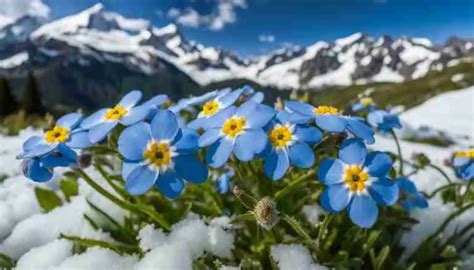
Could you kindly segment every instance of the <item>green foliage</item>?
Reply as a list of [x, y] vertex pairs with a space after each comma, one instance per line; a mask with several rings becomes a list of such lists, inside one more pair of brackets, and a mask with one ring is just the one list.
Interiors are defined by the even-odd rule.
[[45, 110], [42, 104], [42, 98], [40, 90], [34, 74], [31, 71], [28, 75], [23, 92], [21, 104], [21, 108], [28, 114], [44, 114]]
[[66, 200], [70, 202], [70, 198], [77, 195], [78, 193], [78, 185], [76, 180], [75, 179], [71, 179], [65, 178], [60, 183], [60, 188], [64, 195]]
[[35, 190], [35, 194], [40, 206], [43, 210], [45, 212], [49, 212], [57, 207], [61, 206], [62, 202], [58, 195], [53, 191], [36, 187]]
[[42, 129], [47, 127], [50, 116], [46, 115], [45, 117], [36, 115], [28, 115], [23, 111], [21, 110], [16, 113], [9, 115], [0, 120], [0, 133], [11, 136], [16, 135], [22, 130], [28, 127], [30, 127]]
[[0, 77], [0, 117], [8, 115], [18, 110], [18, 104], [14, 97], [13, 97], [10, 86], [7, 79], [3, 77]]
[[16, 265], [16, 261], [12, 259], [6, 255], [2, 253], [0, 253], [0, 269], [14, 269]]

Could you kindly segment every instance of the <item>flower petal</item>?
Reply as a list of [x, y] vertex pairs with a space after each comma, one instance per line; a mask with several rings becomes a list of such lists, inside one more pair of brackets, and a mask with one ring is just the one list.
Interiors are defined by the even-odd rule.
[[363, 228], [371, 228], [375, 223], [377, 219], [378, 215], [378, 209], [376, 203], [369, 194], [358, 194], [353, 196], [353, 198], [349, 206], [349, 216], [352, 221], [359, 226]]
[[323, 130], [327, 132], [339, 133], [344, 131], [347, 123], [343, 117], [336, 115], [316, 115], [315, 118], [316, 124]]
[[184, 178], [186, 181], [197, 184], [201, 183], [207, 180], [208, 176], [208, 170], [206, 166], [196, 157], [192, 155], [179, 155], [174, 159], [176, 173], [180, 178]]
[[147, 101], [142, 104], [142, 106], [150, 106], [148, 107], [153, 108], [157, 109], [168, 100], [168, 96], [166, 95], [160, 94], [162, 95], [157, 95], [153, 97]]
[[313, 165], [314, 161], [314, 154], [312, 148], [305, 143], [299, 142], [295, 143], [289, 147], [289, 153], [290, 163], [295, 166], [299, 168], [308, 168]]
[[27, 159], [22, 162], [22, 170], [24, 175], [28, 178], [36, 182], [45, 182], [51, 179], [53, 175], [53, 170], [42, 167], [40, 161], [37, 159]]
[[177, 120], [176, 115], [172, 112], [168, 110], [159, 110], [153, 119], [151, 125], [151, 130], [153, 138], [158, 141], [165, 140], [173, 140], [178, 133], [179, 129], [178, 121]]
[[263, 130], [259, 129], [250, 129], [245, 131], [235, 139], [234, 153], [237, 158], [242, 161], [247, 161], [251, 160], [256, 153], [263, 151], [267, 143], [267, 137]]
[[319, 181], [324, 184], [326, 185], [330, 185], [334, 184], [341, 183], [343, 182], [344, 166], [343, 162], [342, 162], [338, 159], [326, 159], [321, 162], [321, 163], [319, 167], [318, 172]]
[[234, 146], [233, 141], [229, 140], [225, 138], [222, 138], [211, 146], [208, 150], [207, 154], [206, 155], [206, 161], [211, 167], [216, 168], [220, 167], [226, 163], [226, 162], [229, 158]]
[[258, 107], [259, 104], [253, 101], [246, 101], [246, 102], [239, 106], [236, 111], [235, 114], [235, 115], [239, 117], [243, 117], [247, 119], [250, 116], [254, 114], [254, 111], [256, 111]]
[[324, 204], [333, 212], [339, 212], [343, 210], [349, 204], [351, 197], [349, 190], [344, 184], [336, 184], [332, 185], [329, 185], [325, 187], [321, 195], [321, 200], [325, 200]]
[[122, 168], [121, 175], [123, 179], [127, 179], [128, 175], [135, 169], [145, 164], [141, 163], [142, 162], [130, 162], [124, 161], [122, 164]]
[[347, 124], [347, 129], [356, 137], [362, 139], [368, 144], [372, 144], [375, 142], [374, 135], [374, 131], [368, 126], [361, 121], [357, 119], [350, 117], [349, 116], [346, 120]]
[[134, 107], [132, 108], [119, 120], [121, 124], [126, 125], [124, 126], [129, 126], [134, 124], [145, 119], [149, 114], [151, 110], [149, 106], [142, 105], [140, 106]]
[[137, 90], [133, 90], [127, 94], [120, 100], [119, 104], [127, 109], [128, 109], [136, 105], [140, 99], [141, 99], [142, 95], [141, 91]]
[[105, 115], [109, 108], [105, 108], [96, 112], [85, 118], [82, 122], [80, 126], [83, 129], [89, 129], [105, 121]]
[[273, 152], [265, 158], [264, 165], [264, 170], [266, 175], [273, 180], [277, 180], [283, 177], [287, 170], [289, 166], [289, 158], [287, 153], [283, 150], [276, 150]]
[[60, 126], [66, 128], [70, 130], [74, 129], [75, 127], [79, 125], [79, 124], [82, 119], [82, 114], [78, 113], [72, 113], [65, 115], [58, 119], [56, 123]]
[[56, 149], [58, 145], [57, 143], [53, 144], [47, 144], [42, 142], [38, 144], [33, 148], [31, 150], [20, 155], [20, 158], [27, 158], [40, 157], [49, 153]]
[[212, 116], [208, 118], [202, 124], [202, 128], [206, 129], [217, 128], [221, 128], [225, 122], [227, 120], [233, 116], [237, 108], [234, 106], [232, 106], [225, 109], [219, 111], [219, 112]]
[[89, 130], [88, 134], [90, 141], [94, 144], [104, 140], [109, 132], [113, 130], [118, 123], [117, 121], [108, 121], [99, 124], [93, 127]]
[[217, 100], [220, 105], [220, 109], [226, 108], [230, 106], [235, 103], [242, 93], [243, 92], [242, 89], [238, 89], [224, 95], [219, 95], [217, 98]]
[[388, 178], [384, 177], [373, 182], [368, 188], [369, 192], [376, 201], [381, 204], [387, 206], [391, 205], [397, 202], [399, 195], [399, 188], [395, 181]]
[[164, 195], [170, 199], [176, 199], [182, 192], [184, 190], [185, 184], [183, 180], [177, 177], [177, 176], [174, 172], [170, 171], [169, 171], [159, 175], [158, 179], [155, 184], [157, 189]]
[[146, 149], [148, 144], [151, 140], [150, 129], [150, 125], [147, 123], [141, 122], [131, 126], [122, 131], [119, 137], [118, 142], [118, 150], [127, 160], [131, 161], [135, 161], [142, 160], [144, 156], [143, 155]]
[[142, 165], [136, 167], [129, 173], [126, 179], [125, 188], [131, 195], [140, 195], [145, 193], [152, 187], [156, 180], [158, 176], [158, 171], [150, 169], [148, 165]]
[[418, 191], [414, 183], [410, 180], [404, 177], [400, 177], [398, 178], [397, 178], [396, 182], [399, 187], [400, 192], [404, 192], [410, 194], [417, 194], [418, 192]]
[[204, 117], [199, 117], [191, 121], [187, 124], [187, 127], [191, 129], [197, 130], [203, 127], [204, 123], [208, 120], [208, 118], [203, 116]]
[[365, 145], [361, 140], [352, 138], [353, 139], [348, 139], [344, 140], [340, 148], [339, 153], [339, 157], [345, 164], [354, 165], [352, 164], [362, 165], [367, 155], [367, 149]]
[[393, 163], [390, 157], [385, 153], [378, 151], [374, 151], [376, 152], [371, 152], [367, 157], [364, 166], [368, 168], [368, 171], [371, 176], [377, 176], [381, 177], [387, 175], [391, 168]]
[[299, 140], [309, 144], [313, 144], [317, 143], [321, 141], [323, 135], [321, 131], [318, 128], [305, 125], [297, 125], [294, 134], [298, 139]]
[[34, 148], [39, 144], [44, 142], [43, 139], [43, 137], [39, 136], [33, 136], [29, 138], [24, 142], [22, 149], [23, 147], [23, 151], [27, 152], [32, 150]]
[[[263, 127], [275, 116], [276, 112], [274, 109], [269, 106], [261, 104], [257, 104], [257, 106], [255, 110], [246, 117], [246, 122], [247, 120], [246, 126], [251, 127]], [[256, 103], [253, 101], [248, 101], [254, 103]]]
[[222, 129], [216, 128], [212, 128], [214, 129], [209, 129], [203, 133], [199, 139], [199, 147], [205, 147], [214, 143], [220, 138], [222, 137], [221, 130]]
[[84, 131], [80, 132], [74, 133], [70, 135], [70, 141], [69, 141], [66, 143], [69, 147], [77, 149], [82, 149], [90, 147], [92, 144], [89, 138], [88, 133], [87, 131]]
[[182, 135], [179, 139], [174, 145], [178, 153], [190, 153], [198, 151], [199, 149], [198, 140], [199, 142], [199, 136], [196, 131], [187, 128], [183, 128], [182, 130], [181, 128], [182, 134]]
[[382, 110], [374, 110], [376, 111], [371, 111], [367, 116], [367, 120], [370, 125], [374, 127], [376, 127], [380, 124], [383, 123], [384, 119], [385, 116], [389, 114], [388, 113]]
[[287, 101], [289, 100], [285, 101], [285, 106], [291, 110], [292, 111], [303, 115], [310, 116], [314, 116], [314, 107], [308, 104], [300, 102], [292, 101]]

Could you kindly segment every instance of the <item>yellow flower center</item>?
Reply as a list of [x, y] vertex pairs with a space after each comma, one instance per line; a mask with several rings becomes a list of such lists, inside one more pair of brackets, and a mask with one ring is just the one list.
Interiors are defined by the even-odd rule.
[[244, 118], [242, 117], [234, 117], [227, 120], [226, 121], [223, 126], [221, 130], [226, 136], [233, 137], [233, 138], [237, 136], [241, 133], [243, 132], [246, 122]]
[[291, 140], [292, 138], [292, 133], [290, 129], [286, 126], [276, 126], [273, 130], [268, 133], [268, 136], [270, 141], [274, 148], [275, 147], [279, 147], [281, 148], [286, 147]]
[[362, 169], [359, 165], [350, 165], [345, 168], [344, 173], [344, 180], [346, 184], [349, 188], [351, 192], [360, 191], [366, 190], [365, 189], [366, 185], [366, 181], [370, 178], [367, 172]]
[[473, 159], [474, 157], [474, 149], [470, 149], [466, 151], [460, 151], [455, 154], [455, 157], [458, 158], [466, 158]]
[[361, 97], [360, 102], [363, 106], [368, 106], [373, 104], [374, 103], [373, 99], [369, 97], [364, 97], [366, 98], [362, 98]]
[[54, 128], [45, 132], [45, 138], [46, 142], [51, 143], [60, 143], [65, 142], [68, 138], [69, 133], [69, 129], [56, 125]]
[[144, 153], [144, 157], [152, 164], [158, 167], [162, 168], [168, 166], [171, 162], [171, 153], [170, 148], [168, 143], [160, 142], [162, 143], [152, 142], [148, 147], [148, 148]]
[[119, 104], [118, 103], [115, 107], [107, 110], [105, 115], [105, 119], [110, 120], [117, 120], [123, 117], [128, 111], [128, 110]]
[[337, 108], [330, 106], [322, 105], [324, 106], [318, 106], [318, 107], [314, 109], [314, 114], [319, 115], [327, 115], [325, 114], [335, 115], [339, 114], [339, 112]]
[[202, 111], [205, 116], [209, 116], [213, 115], [218, 112], [219, 108], [219, 106], [217, 102], [213, 100], [206, 102], [203, 107]]

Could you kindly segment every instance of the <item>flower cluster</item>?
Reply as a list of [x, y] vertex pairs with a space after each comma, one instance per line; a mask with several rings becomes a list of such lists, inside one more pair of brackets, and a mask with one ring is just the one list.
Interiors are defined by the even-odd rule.
[[[35, 181], [42, 182], [51, 179], [55, 167], [64, 166], [78, 169], [78, 155], [83, 151], [93, 151], [93, 147], [101, 144], [107, 139], [109, 145], [116, 145], [122, 165], [121, 175], [124, 181], [124, 188], [130, 195], [143, 195], [153, 187], [169, 199], [176, 199], [185, 189], [187, 183], [200, 184], [215, 174], [217, 192], [224, 194], [230, 190], [230, 181], [238, 171], [238, 165], [255, 160], [262, 160], [251, 165], [261, 164], [262, 174], [272, 180], [283, 179], [294, 168], [309, 169], [317, 173], [317, 178], [324, 187], [320, 197], [320, 203], [328, 212], [335, 213], [346, 209], [352, 222], [363, 228], [372, 227], [377, 221], [379, 206], [388, 206], [396, 203], [401, 193], [403, 207], [408, 210], [414, 207], [426, 207], [427, 203], [411, 181], [405, 178], [392, 179], [388, 174], [392, 169], [392, 160], [385, 152], [368, 152], [366, 144], [375, 143], [373, 126], [385, 131], [400, 127], [398, 117], [377, 109], [372, 99], [365, 97], [353, 106], [352, 111], [368, 111], [367, 121], [363, 118], [351, 115], [328, 105], [313, 106], [309, 104], [295, 101], [287, 101], [276, 108], [262, 104], [263, 94], [247, 86], [234, 90], [229, 88], [208, 93], [202, 96], [183, 99], [174, 104], [164, 95], [158, 95], [139, 105], [142, 94], [136, 90], [129, 92], [113, 107], [102, 109], [83, 119], [80, 113], [72, 113], [61, 117], [53, 127], [41, 136], [32, 137], [25, 142], [19, 158], [24, 159], [23, 170], [25, 175]], [[319, 144], [337, 133], [339, 153], [339, 158], [325, 158], [318, 156]], [[458, 155], [454, 162], [463, 176], [472, 178], [473, 156], [471, 151]], [[196, 115], [195, 119], [189, 119], [189, 115]]]

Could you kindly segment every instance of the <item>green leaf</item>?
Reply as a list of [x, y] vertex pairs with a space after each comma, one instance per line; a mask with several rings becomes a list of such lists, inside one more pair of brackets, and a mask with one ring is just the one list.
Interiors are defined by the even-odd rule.
[[0, 269], [14, 269], [16, 265], [16, 262], [12, 259], [6, 255], [2, 253], [0, 253]]
[[382, 267], [390, 252], [390, 248], [389, 246], [385, 246], [379, 253], [375, 259], [375, 268], [376, 270], [383, 269]]
[[445, 249], [441, 252], [440, 256], [443, 258], [454, 258], [457, 254], [456, 249], [453, 245], [449, 245], [444, 248]]
[[62, 202], [58, 195], [54, 192], [53, 191], [36, 187], [35, 190], [35, 194], [38, 202], [41, 208], [46, 212], [53, 210], [53, 209], [62, 205]]
[[64, 195], [67, 201], [69, 201], [71, 197], [78, 195], [78, 185], [76, 181], [71, 179], [65, 179], [60, 182], [60, 188]]
[[87, 248], [90, 247], [100, 247], [112, 250], [118, 254], [122, 255], [126, 254], [141, 253], [140, 249], [136, 246], [128, 245], [122, 245], [118, 244], [110, 243], [106, 241], [100, 240], [95, 239], [83, 238], [61, 234], [59, 239], [65, 239], [74, 242], [74, 243]]

